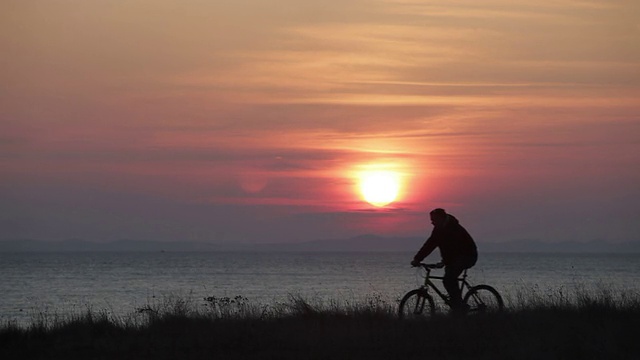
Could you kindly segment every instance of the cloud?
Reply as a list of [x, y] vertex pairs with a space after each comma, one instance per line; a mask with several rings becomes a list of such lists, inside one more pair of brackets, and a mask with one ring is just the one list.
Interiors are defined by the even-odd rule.
[[[135, 1], [4, 2], [0, 7], [0, 47], [5, 51], [0, 70], [5, 86], [0, 88], [0, 163], [5, 194], [21, 188], [4, 208], [15, 233], [31, 228], [60, 237], [79, 229], [89, 237], [93, 227], [105, 238], [117, 231], [139, 237], [176, 236], [195, 228], [203, 238], [298, 238], [324, 232], [337, 237], [380, 225], [378, 231], [417, 229], [419, 211], [436, 203], [464, 212], [510, 212], [512, 221], [539, 214], [561, 196], [581, 200], [559, 204], [557, 213], [587, 213], [589, 200], [602, 204], [613, 213], [637, 213], [637, 207], [625, 200], [618, 211], [606, 199], [637, 198], [639, 65], [637, 1], [558, 1], [546, 3], [462, 0], [439, 3], [412, 0], [382, 1], [249, 1]], [[374, 166], [388, 167], [404, 175], [407, 191], [396, 212], [364, 211], [356, 189], [356, 172]], [[569, 236], [571, 224], [557, 233]]]

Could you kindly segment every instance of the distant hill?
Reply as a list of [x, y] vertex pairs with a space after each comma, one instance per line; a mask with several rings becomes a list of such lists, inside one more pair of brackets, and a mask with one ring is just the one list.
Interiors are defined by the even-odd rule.
[[479, 243], [478, 247], [480, 251], [489, 252], [504, 252], [549, 253], [640, 253], [640, 241], [618, 242], [609, 242], [601, 240], [597, 240], [581, 242], [575, 241], [546, 242], [538, 240], [519, 240], [510, 242], [494, 243]]
[[47, 241], [27, 239], [12, 240], [0, 241], [0, 252], [89, 252], [112, 251], [140, 251], [144, 252], [167, 251], [208, 251], [225, 250], [225, 245], [200, 242], [183, 242], [179, 241], [169, 242], [153, 241], [131, 240], [121, 240], [110, 242], [101, 243], [75, 239], [59, 241]]
[[[101, 243], [75, 239], [60, 241], [47, 241], [28, 239], [20, 239], [0, 241], [0, 252], [77, 252], [122, 251], [154, 252], [167, 251], [173, 252], [186, 251], [261, 251], [284, 252], [288, 251], [311, 252], [333, 251], [340, 252], [356, 252], [361, 251], [384, 252], [416, 252], [426, 239], [422, 237], [384, 237], [376, 235], [363, 235], [346, 239], [328, 239], [294, 243], [249, 244], [227, 243], [215, 243], [184, 241], [165, 242], [157, 241], [123, 240]], [[640, 241], [616, 243], [601, 241], [575, 242], [545, 242], [537, 240], [520, 240], [516, 241], [498, 243], [492, 242], [478, 242], [478, 247], [481, 252], [541, 252], [564, 253], [595, 253], [599, 252], [622, 253], [640, 253]]]
[[363, 235], [348, 239], [339, 239], [319, 240], [296, 243], [274, 243], [260, 244], [238, 243], [215, 243], [184, 241], [163, 242], [159, 241], [124, 240], [102, 243], [75, 239], [59, 241], [47, 241], [28, 239], [21, 239], [0, 241], [0, 252], [76, 252], [99, 251], [142, 251], [146, 252], [163, 251], [399, 251], [416, 250], [423, 242], [422, 238], [387, 238], [374, 235]]
[[372, 251], [378, 252], [401, 251], [416, 251], [424, 242], [424, 238], [410, 237], [385, 237], [368, 234], [346, 239], [326, 239], [295, 243], [286, 243], [261, 245], [262, 248], [272, 250], [295, 251]]

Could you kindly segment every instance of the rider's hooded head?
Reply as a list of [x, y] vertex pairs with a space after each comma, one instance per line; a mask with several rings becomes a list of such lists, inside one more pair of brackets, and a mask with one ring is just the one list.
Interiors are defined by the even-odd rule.
[[449, 215], [446, 213], [444, 209], [440, 208], [436, 208], [430, 212], [430, 216], [431, 222], [434, 226], [438, 227], [444, 225], [446, 222]]

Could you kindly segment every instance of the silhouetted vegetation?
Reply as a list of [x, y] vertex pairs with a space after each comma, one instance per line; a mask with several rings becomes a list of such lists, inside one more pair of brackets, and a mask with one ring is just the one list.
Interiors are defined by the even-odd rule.
[[510, 299], [508, 310], [502, 313], [455, 317], [444, 314], [428, 320], [418, 321], [397, 320], [395, 304], [388, 303], [375, 296], [357, 303], [311, 300], [292, 295], [288, 301], [268, 305], [252, 304], [244, 297], [210, 297], [198, 300], [177, 297], [150, 304], [127, 316], [116, 316], [107, 311], [87, 310], [83, 313], [65, 317], [39, 314], [28, 327], [10, 323], [3, 324], [0, 333], [0, 358], [5, 359], [426, 359], [640, 359], [640, 344], [637, 340], [637, 330], [640, 323], [640, 298], [638, 294], [578, 291], [570, 295], [559, 290], [542, 295], [535, 291], [519, 294]]

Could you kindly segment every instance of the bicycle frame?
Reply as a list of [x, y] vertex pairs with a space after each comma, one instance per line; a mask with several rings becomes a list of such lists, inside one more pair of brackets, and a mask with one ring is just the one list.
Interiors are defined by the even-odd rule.
[[[431, 279], [442, 280], [444, 279], [444, 276], [437, 276], [431, 275], [431, 271], [433, 268], [424, 265], [422, 266], [426, 272], [424, 283], [421, 288], [428, 292], [431, 287], [434, 291], [443, 301], [448, 302], [448, 295], [437, 286]], [[467, 291], [471, 286], [467, 280], [467, 269], [465, 269], [460, 277], [457, 279], [460, 284], [461, 295], [466, 287]]]

